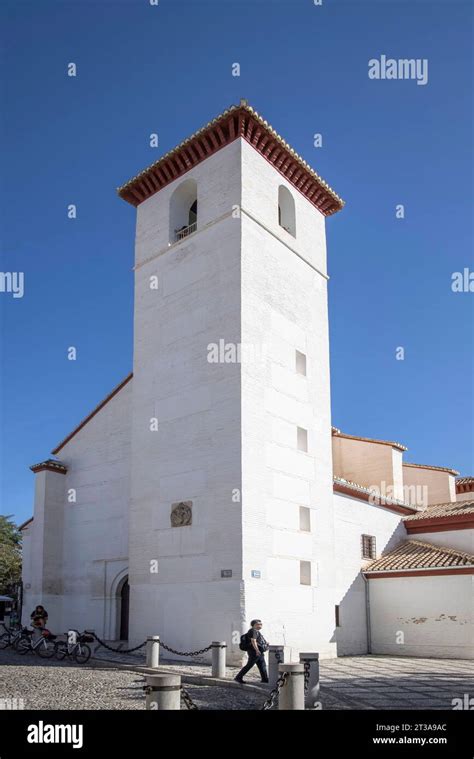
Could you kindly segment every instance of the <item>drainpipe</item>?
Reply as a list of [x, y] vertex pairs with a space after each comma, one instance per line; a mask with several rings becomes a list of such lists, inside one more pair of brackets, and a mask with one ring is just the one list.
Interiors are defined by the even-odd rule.
[[370, 606], [369, 585], [369, 581], [362, 571], [361, 574], [365, 584], [365, 597], [366, 619], [367, 641], [367, 653], [370, 654], [372, 653], [371, 648], [371, 629]]

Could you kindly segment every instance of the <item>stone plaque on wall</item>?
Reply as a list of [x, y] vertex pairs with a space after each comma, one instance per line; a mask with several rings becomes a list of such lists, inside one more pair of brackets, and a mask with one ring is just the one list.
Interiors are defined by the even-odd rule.
[[192, 501], [185, 501], [172, 504], [170, 518], [172, 527], [177, 527], [191, 525], [192, 523]]

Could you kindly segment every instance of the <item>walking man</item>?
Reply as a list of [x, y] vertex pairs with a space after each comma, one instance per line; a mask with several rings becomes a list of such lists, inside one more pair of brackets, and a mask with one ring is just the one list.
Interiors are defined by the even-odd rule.
[[248, 661], [234, 679], [238, 682], [244, 684], [248, 681], [243, 680], [244, 675], [256, 664], [259, 670], [261, 676], [261, 680], [264, 684], [269, 682], [264, 653], [268, 648], [267, 642], [261, 633], [262, 623], [258, 618], [251, 621], [251, 627], [245, 635], [247, 646]]

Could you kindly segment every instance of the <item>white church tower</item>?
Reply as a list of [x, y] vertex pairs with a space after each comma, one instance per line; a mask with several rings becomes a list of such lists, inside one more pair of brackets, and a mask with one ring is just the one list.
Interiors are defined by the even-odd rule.
[[118, 190], [121, 197], [137, 207], [135, 278], [134, 371], [132, 393], [131, 485], [129, 534], [130, 644], [156, 632], [172, 648], [187, 651], [203, 648], [213, 640], [226, 640], [230, 662], [239, 660], [238, 637], [253, 617], [262, 618], [264, 635], [270, 643], [286, 644], [294, 657], [299, 650], [319, 651], [322, 657], [335, 655], [335, 584], [325, 218], [343, 207], [339, 197], [246, 102], [242, 100]]

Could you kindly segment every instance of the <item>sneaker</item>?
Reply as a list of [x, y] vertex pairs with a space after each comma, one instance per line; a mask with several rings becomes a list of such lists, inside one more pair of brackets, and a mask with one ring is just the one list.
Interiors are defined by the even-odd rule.
[[234, 680], [235, 681], [241, 684], [246, 684], [249, 682], [237, 677], [235, 677]]
[[264, 679], [260, 681], [263, 683], [267, 683], [267, 684], [269, 683], [269, 679]]

